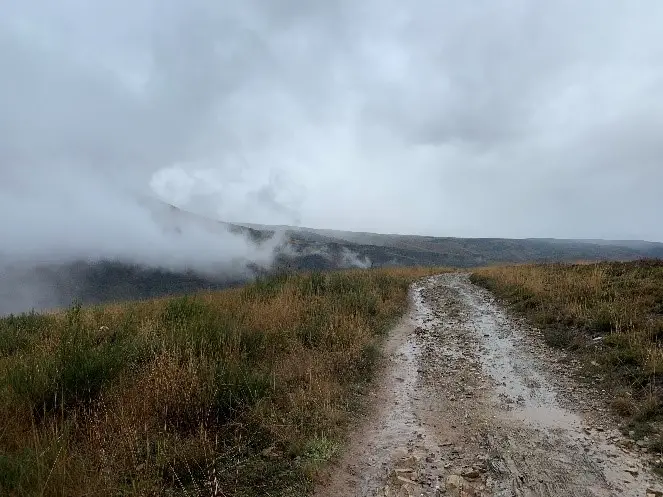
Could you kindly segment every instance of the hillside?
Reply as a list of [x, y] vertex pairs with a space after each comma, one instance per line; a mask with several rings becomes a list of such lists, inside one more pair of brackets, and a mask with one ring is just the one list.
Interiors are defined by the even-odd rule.
[[372, 265], [408, 265], [412, 262], [448, 265], [458, 267], [473, 267], [494, 263], [543, 262], [585, 260], [629, 260], [647, 257], [655, 257], [663, 252], [663, 243], [641, 241], [550, 239], [463, 238], [368, 233], [280, 226], [276, 227], [248, 224], [244, 226], [263, 233], [285, 232], [294, 243], [302, 248], [302, 252], [313, 251], [334, 244], [348, 248], [361, 257], [372, 257]]
[[185, 237], [197, 230], [213, 237], [233, 236], [250, 246], [271, 254], [268, 265], [242, 260], [201, 268], [193, 264], [185, 269], [121, 259], [77, 259], [55, 263], [14, 264], [4, 261], [0, 252], [0, 315], [28, 310], [66, 307], [76, 300], [90, 304], [121, 300], [131, 300], [185, 293], [199, 289], [217, 289], [228, 288], [251, 280], [257, 276], [281, 271], [320, 270], [367, 267], [430, 266], [449, 266], [467, 268], [502, 263], [615, 260], [630, 260], [663, 255], [663, 243], [628, 241], [474, 238], [462, 238], [360, 233], [281, 226], [243, 225], [212, 220], [151, 199], [142, 199], [141, 203], [150, 212], [154, 222], [170, 237]]
[[[272, 275], [240, 288], [92, 307], [74, 306], [62, 312], [0, 317], [0, 495], [231, 495], [242, 497], [257, 495], [335, 497], [361, 490], [371, 496], [389, 488], [389, 495], [433, 495], [431, 482], [450, 495], [508, 495], [514, 487], [523, 495], [573, 496], [576, 489], [596, 489], [595, 496], [659, 494], [663, 442], [660, 338], [662, 328], [663, 262], [651, 261], [496, 266], [468, 272], [429, 268], [388, 268]], [[471, 281], [490, 289], [526, 319], [510, 317], [495, 298]]]
[[0, 494], [56, 496], [85, 495], [305, 495], [319, 467], [336, 453], [352, 413], [360, 407], [358, 395], [375, 369], [384, 332], [406, 308], [408, 284], [431, 271], [407, 269], [393, 269], [321, 274], [276, 276], [240, 289], [202, 293], [184, 297], [91, 308], [73, 307], [59, 314], [30, 314], [0, 319], [0, 469]]

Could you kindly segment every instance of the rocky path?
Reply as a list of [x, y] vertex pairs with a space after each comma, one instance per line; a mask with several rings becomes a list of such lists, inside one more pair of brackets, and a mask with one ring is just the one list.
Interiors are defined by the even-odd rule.
[[506, 316], [488, 292], [471, 284], [466, 274], [452, 273], [430, 278], [412, 288], [412, 311], [394, 331], [385, 347], [390, 362], [374, 395], [372, 413], [360, 429], [328, 484], [318, 490], [317, 497], [392, 496], [600, 497], [617, 496], [662, 497], [660, 482], [649, 472], [643, 459], [615, 428], [615, 423], [589, 393], [573, 382], [559, 354], [545, 346], [536, 331]]

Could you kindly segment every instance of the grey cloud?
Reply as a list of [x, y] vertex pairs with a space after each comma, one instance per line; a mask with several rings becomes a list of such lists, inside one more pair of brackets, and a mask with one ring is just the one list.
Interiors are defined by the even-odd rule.
[[[316, 227], [465, 236], [638, 237], [663, 240], [657, 213], [663, 209], [660, 137], [663, 95], [662, 4], [654, 0], [628, 4], [616, 1], [554, 2], [511, 0], [504, 2], [386, 2], [313, 1], [241, 2], [126, 0], [87, 3], [77, 0], [49, 4], [28, 0], [8, 6], [0, 21], [0, 110], [0, 228], [10, 242], [3, 250], [98, 255], [132, 255], [142, 260], [168, 259], [171, 248], [151, 249], [162, 235], [132, 196], [152, 192], [203, 215], [235, 221], [302, 224]], [[251, 249], [230, 237], [218, 243], [236, 257]], [[192, 256], [199, 249], [193, 242], [176, 250]]]

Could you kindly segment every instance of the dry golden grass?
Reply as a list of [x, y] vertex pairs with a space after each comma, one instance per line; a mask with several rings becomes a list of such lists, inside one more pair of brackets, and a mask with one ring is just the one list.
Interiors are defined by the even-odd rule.
[[277, 276], [240, 289], [191, 296], [89, 308], [74, 307], [63, 313], [11, 317], [0, 320], [0, 495], [303, 495], [310, 489], [318, 468], [335, 454], [352, 413], [362, 404], [357, 400], [379, 357], [379, 343], [385, 331], [406, 308], [408, 285], [416, 279], [439, 271], [412, 268]]
[[[663, 418], [663, 261], [649, 261], [600, 263], [596, 264], [559, 264], [494, 267], [477, 270], [472, 276], [473, 281], [488, 288], [511, 304], [515, 311], [523, 313], [542, 329], [546, 340], [549, 344], [570, 349], [586, 359], [585, 369], [592, 378], [598, 375], [605, 378], [605, 385], [613, 394], [615, 412], [632, 417], [632, 427], [637, 424], [655, 422]], [[643, 426], [637, 428], [644, 432]]]

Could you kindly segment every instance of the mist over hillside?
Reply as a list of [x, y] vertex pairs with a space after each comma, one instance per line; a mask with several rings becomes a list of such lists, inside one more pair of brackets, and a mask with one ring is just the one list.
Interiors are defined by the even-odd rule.
[[[663, 210], [660, 128], [663, 124], [662, 2], [647, 0], [637, 10], [622, 2], [518, 2], [496, 3], [369, 0], [362, 2], [266, 2], [154, 1], [40, 2], [7, 2], [0, 17], [0, 219], [0, 312], [67, 305], [74, 298], [95, 302], [238, 284], [271, 271], [395, 265], [451, 265], [463, 267], [501, 262], [612, 259], [663, 256], [662, 246], [637, 240], [663, 241], [659, 212]], [[435, 236], [397, 236], [392, 233], [412, 233]]]
[[[473, 267], [495, 263], [542, 262], [586, 260], [626, 260], [660, 256], [663, 252], [663, 244], [631, 241], [626, 242], [594, 240], [589, 241], [538, 239], [461, 238], [362, 233], [281, 226], [247, 225], [235, 224], [209, 219], [152, 199], [142, 199], [142, 204], [163, 234], [159, 242], [170, 245], [155, 248], [155, 253], [163, 254], [155, 262], [119, 256], [75, 257], [66, 260], [12, 259], [5, 255], [0, 261], [0, 314], [65, 307], [76, 301], [86, 304], [139, 299], [235, 286], [276, 271], [296, 271], [395, 266], [438, 266]], [[193, 247], [187, 252], [179, 252], [187, 236], [201, 237], [212, 245], [199, 244], [200, 256]], [[238, 254], [235, 247], [239, 244], [248, 248], [245, 255]], [[223, 249], [230, 240], [231, 247]]]

